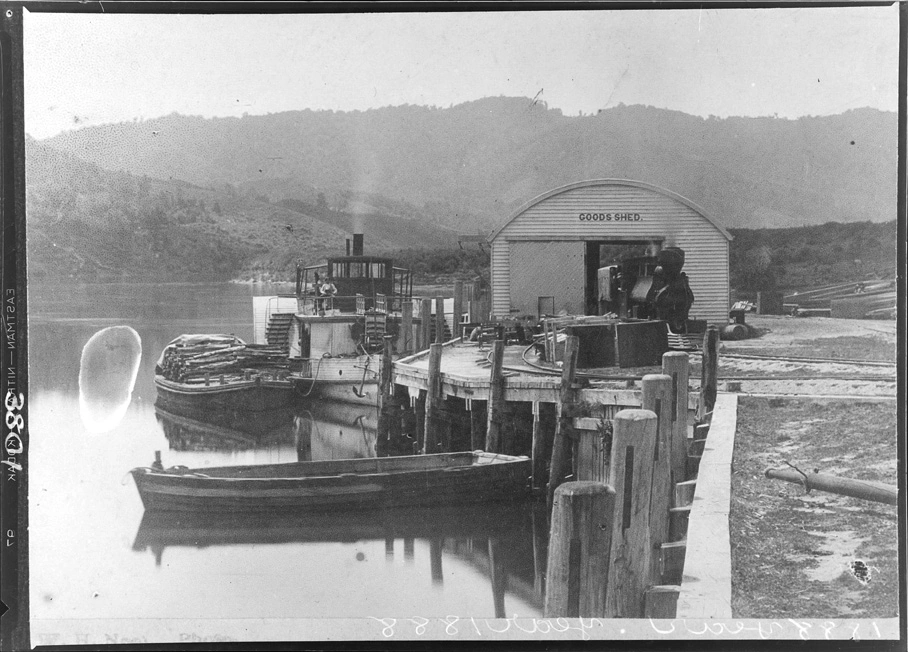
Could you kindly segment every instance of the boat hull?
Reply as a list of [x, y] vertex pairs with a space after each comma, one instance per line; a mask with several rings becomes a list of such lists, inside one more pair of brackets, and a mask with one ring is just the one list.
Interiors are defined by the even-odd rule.
[[378, 384], [377, 380], [381, 358], [377, 355], [365, 355], [353, 357], [327, 357], [310, 363], [307, 373], [290, 375], [297, 385], [300, 396], [310, 400], [336, 401], [358, 405], [367, 405], [376, 406], [378, 401]]
[[297, 463], [206, 469], [177, 469], [158, 471], [148, 468], [133, 469], [132, 473], [146, 511], [183, 511], [234, 512], [371, 508], [446, 505], [525, 499], [530, 496], [531, 461], [527, 458], [488, 454], [478, 451], [474, 453], [451, 453], [430, 455]]
[[155, 384], [157, 391], [157, 405], [176, 413], [197, 412], [257, 412], [277, 410], [291, 406], [297, 396], [294, 389], [294, 383], [288, 380], [251, 380], [229, 381], [222, 385], [215, 381], [210, 385], [181, 383], [169, 380], [159, 375], [155, 375]]

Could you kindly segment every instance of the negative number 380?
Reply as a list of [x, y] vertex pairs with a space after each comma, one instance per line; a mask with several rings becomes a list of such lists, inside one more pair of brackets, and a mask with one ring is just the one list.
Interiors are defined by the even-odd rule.
[[8, 391], [5, 399], [6, 415], [6, 425], [9, 429], [20, 433], [24, 427], [24, 423], [23, 416], [19, 412], [24, 405], [24, 396], [20, 393], [18, 396], [11, 391]]

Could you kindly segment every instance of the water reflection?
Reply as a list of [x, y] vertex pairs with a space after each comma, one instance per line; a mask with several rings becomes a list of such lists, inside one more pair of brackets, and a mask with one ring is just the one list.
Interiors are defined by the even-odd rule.
[[204, 549], [222, 547], [252, 546], [261, 556], [269, 554], [267, 547], [290, 544], [299, 546], [304, 563], [319, 563], [319, 544], [348, 544], [355, 561], [375, 564], [378, 560], [364, 553], [371, 545], [384, 547], [384, 564], [397, 564], [396, 551], [402, 550], [402, 563], [414, 565], [417, 550], [428, 553], [419, 556], [426, 567], [420, 575], [442, 590], [446, 581], [457, 581], [453, 573], [446, 570], [447, 565], [459, 570], [465, 566], [485, 577], [493, 600], [495, 617], [505, 617], [505, 597], [507, 593], [539, 610], [543, 605], [543, 593], [540, 581], [543, 570], [527, 542], [533, 541], [532, 504], [495, 504], [440, 508], [346, 511], [334, 513], [286, 515], [251, 513], [223, 514], [207, 513], [149, 512], [144, 515], [132, 545], [133, 551], [153, 554], [156, 567], [161, 568], [168, 550], [184, 548]]

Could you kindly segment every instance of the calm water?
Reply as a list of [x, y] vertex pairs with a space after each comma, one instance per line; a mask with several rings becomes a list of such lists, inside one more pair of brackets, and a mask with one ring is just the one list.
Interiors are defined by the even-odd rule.
[[[154, 364], [164, 345], [180, 333], [232, 333], [251, 342], [251, 295], [274, 293], [268, 286], [218, 285], [108, 285], [29, 288], [30, 407], [30, 570], [32, 618], [256, 618], [541, 616], [541, 576], [534, 570], [544, 558], [541, 520], [537, 516], [535, 566], [533, 516], [530, 509], [480, 508], [247, 519], [146, 518], [128, 469], [151, 464], [156, 450], [162, 451], [164, 464], [195, 466], [289, 462], [305, 457], [328, 459], [374, 456], [376, 414], [368, 408], [334, 405], [305, 406], [250, 423], [205, 423], [160, 412], [155, 407]], [[102, 434], [87, 433], [79, 417], [78, 382], [81, 348], [97, 330], [111, 325], [129, 325], [142, 336], [142, 357], [130, 407], [116, 429]]]

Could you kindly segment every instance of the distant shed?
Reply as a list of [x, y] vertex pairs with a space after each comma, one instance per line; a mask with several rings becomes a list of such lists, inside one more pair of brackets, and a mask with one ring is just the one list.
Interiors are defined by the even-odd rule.
[[569, 314], [593, 314], [590, 300], [594, 293], [602, 245], [677, 246], [685, 251], [685, 271], [695, 298], [690, 317], [718, 324], [727, 323], [729, 304], [729, 243], [732, 237], [718, 222], [689, 200], [671, 191], [640, 181], [611, 179], [578, 182], [555, 189], [534, 199], [519, 209], [490, 236], [492, 312], [497, 318], [565, 311]]

